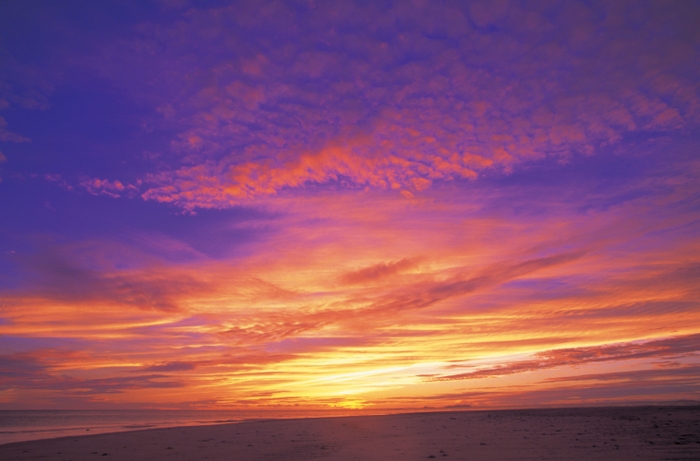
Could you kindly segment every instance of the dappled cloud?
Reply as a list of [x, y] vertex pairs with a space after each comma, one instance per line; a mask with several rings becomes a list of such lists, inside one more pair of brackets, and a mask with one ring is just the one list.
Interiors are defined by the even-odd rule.
[[[547, 7], [525, 2], [486, 2], [436, 4], [323, 2], [308, 4], [271, 3], [251, 5], [240, 4], [203, 10], [191, 9], [179, 20], [169, 25], [142, 24], [137, 37], [106, 49], [103, 73], [110, 76], [127, 55], [139, 65], [122, 78], [135, 94], [158, 105], [162, 124], [178, 130], [170, 145], [171, 160], [145, 178], [143, 197], [189, 209], [230, 207], [254, 199], [313, 184], [338, 183], [350, 187], [405, 190], [406, 194], [420, 193], [436, 181], [477, 179], [485, 171], [509, 172], [523, 164], [549, 157], [565, 161], [573, 155], [592, 155], [627, 138], [696, 130], [700, 121], [700, 96], [697, 89], [698, 61], [697, 10], [661, 3], [641, 6], [633, 2], [583, 4], [575, 1]], [[153, 86], [143, 87], [144, 76]]]
[[[525, 2], [505, 1], [465, 2], [210, 2], [159, 1], [100, 10], [106, 16], [84, 31], [80, 14], [46, 33], [60, 42], [55, 47], [17, 35], [0, 53], [0, 164], [3, 180], [2, 212], [12, 217], [0, 227], [0, 408], [59, 407], [66, 401], [93, 408], [127, 407], [387, 411], [697, 399], [700, 326], [700, 196], [698, 151], [700, 127], [700, 7], [689, 2]], [[52, 7], [36, 3], [47, 19]]]

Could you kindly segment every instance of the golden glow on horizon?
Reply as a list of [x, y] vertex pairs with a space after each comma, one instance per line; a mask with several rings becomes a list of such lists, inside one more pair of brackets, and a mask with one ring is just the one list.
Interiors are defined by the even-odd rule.
[[[424, 211], [434, 220], [446, 220], [458, 210], [444, 205], [440, 212], [433, 209], [378, 202], [386, 214], [372, 217], [376, 243], [357, 241], [353, 226], [365, 227], [366, 214], [350, 212], [340, 217], [333, 209], [324, 219], [350, 231], [333, 233], [331, 239], [305, 238], [299, 241], [283, 233], [264, 244], [248, 259], [237, 259], [235, 264], [205, 261], [152, 270], [116, 271], [108, 276], [134, 285], [147, 280], [187, 279], [188, 283], [163, 308], [125, 305], [119, 295], [83, 300], [53, 300], [50, 293], [6, 299], [9, 322], [0, 325], [0, 334], [66, 338], [91, 344], [90, 353], [62, 357], [60, 350], [35, 355], [48, 368], [91, 386], [133, 386], [129, 391], [102, 395], [103, 401], [166, 404], [199, 400], [198, 407], [301, 406], [305, 408], [369, 409], [416, 408], [465, 404], [502, 405], [520, 396], [567, 389], [581, 376], [601, 374], [598, 386], [626, 382], [627, 378], [612, 379], [604, 373], [655, 370], [657, 361], [680, 360], [687, 366], [698, 366], [698, 358], [680, 350], [656, 355], [652, 352], [675, 338], [700, 334], [700, 312], [688, 303], [694, 280], [668, 277], [666, 268], [673, 267], [698, 248], [694, 242], [678, 243], [673, 253], [648, 251], [640, 255], [639, 270], [598, 249], [602, 244], [576, 240], [580, 227], [606, 227], [618, 219], [614, 212], [577, 222], [575, 216], [539, 220], [538, 227], [520, 223], [507, 240], [495, 239], [479, 227], [508, 228], [510, 221], [463, 217], [465, 233], [447, 231], [415, 217]], [[536, 243], [554, 239], [564, 241], [567, 248], [540, 254]], [[400, 251], [405, 242], [420, 241], [422, 245]], [[675, 309], [656, 309], [657, 303], [675, 303]], [[38, 396], [37, 391], [18, 389], [19, 395]], [[300, 228], [298, 223], [287, 228], [296, 236]], [[318, 198], [314, 198], [317, 213], [324, 213]], [[647, 283], [654, 276], [664, 283]], [[416, 226], [404, 228], [409, 218]]]
[[225, 5], [125, 3], [83, 11], [40, 0], [30, 8], [1, 5], [0, 19], [18, 26], [0, 33], [0, 386], [1, 408], [96, 407], [216, 408], [347, 413], [452, 408], [700, 399], [700, 159], [700, 34], [700, 6], [685, 2], [523, 2], [358, 2], [311, 2], [291, 7], [285, 2], [263, 0]]

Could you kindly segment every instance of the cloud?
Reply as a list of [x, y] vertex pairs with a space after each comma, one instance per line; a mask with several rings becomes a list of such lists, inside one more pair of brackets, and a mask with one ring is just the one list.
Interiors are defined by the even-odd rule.
[[9, 387], [10, 383], [20, 382], [20, 383], [42, 379], [47, 376], [45, 368], [37, 359], [33, 354], [11, 354], [9, 355], [0, 355], [0, 383], [4, 387]]
[[65, 179], [59, 174], [46, 174], [42, 177], [47, 181], [57, 185], [62, 188], [66, 190], [72, 190], [73, 186]]
[[[694, 83], [698, 74], [697, 40], [687, 18], [699, 18], [698, 8], [665, 6], [564, 4], [547, 9], [527, 3], [511, 2], [507, 8], [479, 4], [415, 6], [400, 3], [375, 5], [341, 2], [296, 7], [274, 4], [191, 10], [171, 27], [143, 25], [140, 36], [123, 49], [117, 45], [106, 52], [116, 63], [128, 52], [147, 76], [138, 81], [157, 81], [149, 100], [159, 101], [163, 122], [180, 130], [170, 146], [183, 162], [146, 177], [144, 199], [172, 203], [185, 209], [229, 207], [291, 189], [333, 184], [351, 188], [397, 189], [413, 194], [442, 181], [474, 179], [487, 172], [508, 172], [535, 160], [594, 154], [631, 136], [644, 137], [696, 128], [700, 122], [700, 100]], [[638, 24], [628, 20], [629, 10], [635, 8]], [[165, 54], [153, 55], [153, 48], [168, 48]], [[147, 91], [134, 81], [134, 92]]]
[[116, 198], [123, 196], [133, 196], [137, 195], [139, 190], [136, 186], [130, 184], [125, 186], [118, 180], [111, 181], [106, 179], [102, 180], [97, 178], [85, 179], [80, 182], [80, 186], [87, 190], [91, 195], [107, 195], [111, 197]]
[[75, 395], [106, 395], [126, 392], [130, 390], [147, 389], [160, 389], [179, 388], [184, 386], [183, 382], [176, 380], [172, 380], [168, 375], [154, 374], [145, 375], [130, 377], [114, 377], [95, 379], [76, 380], [48, 387], [50, 389], [61, 389], [66, 390]]
[[657, 385], [664, 388], [668, 393], [668, 381], [671, 381], [678, 385], [700, 384], [700, 379], [698, 379], [698, 372], [700, 372], [700, 365], [681, 365], [668, 368], [660, 368], [628, 371], [601, 373], [595, 373], [553, 378], [546, 381], [559, 383], [564, 382], [597, 381], [605, 382], [610, 381], [630, 383], [643, 383], [647, 386]]
[[[169, 311], [178, 310], [178, 299], [187, 293], [207, 291], [209, 284], [203, 280], [199, 280], [191, 274], [177, 274], [163, 268], [157, 271], [148, 270], [116, 270], [95, 266], [98, 261], [87, 256], [87, 261], [76, 261], [75, 254], [68, 256], [69, 248], [49, 247], [42, 253], [20, 260], [34, 278], [30, 290], [33, 298], [40, 297], [60, 302], [86, 305], [98, 302], [132, 307], [138, 309]], [[6, 299], [13, 298], [18, 299], [23, 297], [21, 289], [13, 296], [6, 295]]]
[[36, 63], [31, 63], [22, 62], [11, 52], [7, 48], [0, 46], [0, 91], [0, 111], [15, 106], [23, 109], [36, 110], [46, 110], [51, 106], [47, 96], [53, 87], [46, 75]]
[[[102, 378], [86, 378], [73, 375], [56, 366], [66, 359], [74, 358], [76, 354], [72, 352], [40, 349], [27, 353], [20, 353], [5, 355], [0, 355], [0, 385], [5, 389], [21, 389], [25, 390], [38, 389], [53, 391], [65, 391], [69, 394], [78, 395], [100, 395], [121, 393], [136, 389], [157, 389], [181, 387], [183, 382], [171, 380], [168, 375], [157, 373], [142, 374], [137, 376], [113, 376]], [[149, 370], [149, 366], [141, 371], [158, 371], [163, 372], [188, 370], [192, 368], [169, 364], [163, 366], [155, 366], [160, 370]], [[83, 360], [88, 358], [83, 356]]]
[[[23, 63], [4, 47], [0, 44], [0, 111], [12, 108], [19, 108], [27, 110], [46, 110], [50, 105], [47, 96], [50, 92], [52, 87], [39, 65]], [[29, 138], [8, 129], [8, 121], [0, 115], [0, 142], [8, 142], [17, 143], [30, 142]]]
[[698, 365], [686, 365], [672, 368], [659, 368], [592, 374], [573, 374], [560, 378], [552, 378], [536, 385], [518, 385], [512, 386], [491, 384], [478, 390], [466, 390], [459, 392], [437, 392], [431, 395], [416, 397], [411, 396], [403, 397], [390, 396], [381, 403], [390, 407], [400, 405], [410, 408], [420, 405], [450, 402], [466, 402], [474, 408], [523, 408], [543, 406], [584, 406], [623, 405], [658, 404], [662, 402], [677, 404], [680, 400], [697, 401], [698, 373]]
[[[0, 48], [0, 108], [49, 109], [52, 87], [77, 81], [76, 71], [112, 86], [126, 99], [149, 109], [143, 115], [143, 126], [167, 141], [156, 149], [163, 154], [150, 172], [141, 172], [141, 183], [100, 177], [81, 180], [81, 187], [94, 195], [139, 196], [190, 210], [201, 208], [227, 208], [316, 187], [393, 190], [411, 198], [447, 181], [466, 182], [526, 170], [533, 161], [567, 161], [579, 155], [607, 155], [629, 139], [644, 141], [664, 135], [693, 133], [700, 122], [700, 100], [695, 83], [700, 72], [695, 24], [700, 16], [697, 5], [640, 4], [626, 1], [613, 5], [570, 2], [545, 6], [522, 1], [427, 5], [392, 2], [373, 4], [347, 1], [289, 5], [272, 2], [207, 7], [174, 0], [161, 21], [155, 17], [129, 27], [91, 35], [95, 46], [68, 52], [63, 41], [44, 53], [55, 57], [31, 64]], [[1, 127], [0, 138], [17, 141], [26, 139]], [[47, 6], [44, 17], [57, 15]]]
[[196, 364], [188, 362], [174, 361], [169, 362], [160, 363], [149, 366], [144, 368], [139, 371], [146, 372], [171, 372], [188, 371], [192, 370], [196, 368]]
[[386, 315], [392, 315], [396, 312], [427, 308], [428, 307], [451, 298], [466, 295], [484, 289], [500, 285], [516, 278], [530, 274], [543, 269], [566, 264], [581, 258], [586, 252], [579, 251], [534, 259], [515, 264], [502, 264], [487, 268], [480, 274], [474, 277], [456, 277], [443, 281], [429, 282], [410, 287], [402, 287], [399, 292], [379, 297], [371, 303], [371, 310]]
[[340, 348], [369, 347], [377, 343], [377, 340], [372, 338], [346, 337], [311, 337], [307, 338], [301, 337], [293, 337], [274, 342], [268, 341], [264, 349], [269, 352], [282, 352], [288, 354], [311, 353], [319, 353], [325, 351], [331, 351]]
[[[636, 343], [638, 342], [588, 347], [556, 349], [537, 353], [534, 358], [480, 369], [465, 373], [451, 374], [438, 377], [428, 377], [426, 381], [441, 381], [488, 378], [537, 371], [555, 367], [579, 365], [591, 363], [653, 358], [658, 359], [680, 356], [692, 355], [700, 350], [699, 341], [700, 335], [691, 335]], [[551, 381], [572, 380], [579, 379], [571, 376], [571, 378], [556, 378]], [[615, 376], [616, 372], [608, 375]], [[580, 378], [584, 379], [596, 379], [594, 378]]]
[[[562, 187], [520, 176], [495, 190], [451, 183], [432, 186], [409, 201], [381, 191], [331, 191], [277, 197], [266, 202], [277, 212], [240, 218], [232, 211], [184, 217], [192, 228], [128, 234], [118, 242], [97, 239], [63, 244], [23, 242], [38, 249], [31, 257], [25, 249], [12, 256], [23, 272], [21, 285], [2, 292], [0, 334], [39, 339], [49, 337], [80, 339], [74, 350], [90, 350], [90, 357], [57, 357], [51, 366], [38, 360], [37, 378], [56, 396], [84, 392], [87, 400], [102, 395], [122, 401], [180, 402], [196, 393], [202, 400], [237, 406], [279, 402], [306, 406], [336, 404], [350, 393], [382, 408], [398, 404], [390, 398], [398, 392], [409, 398], [407, 405], [420, 408], [434, 394], [439, 405], [501, 403], [566, 401], [576, 396], [577, 381], [551, 381], [547, 378], [595, 375], [618, 366], [623, 369], [679, 368], [690, 362], [697, 337], [696, 190], [691, 172], [658, 178], [656, 164], [645, 165], [654, 174], [631, 178], [612, 174], [608, 184], [570, 181], [565, 171], [577, 170], [582, 163], [560, 170]], [[208, 257], [192, 249], [211, 239], [207, 226], [237, 241], [240, 231], [262, 234], [224, 256]], [[675, 387], [667, 379], [664, 386], [645, 381], [629, 393], [663, 396], [675, 389], [683, 395], [693, 385], [689, 380]], [[607, 378], [607, 388], [591, 379], [590, 398], [623, 399], [624, 387]], [[29, 374], [25, 391], [20, 377], [14, 385], [24, 401], [39, 401]], [[453, 402], [445, 390], [474, 401]], [[664, 330], [679, 336], [668, 340], [655, 339]], [[57, 377], [71, 377], [64, 385]]]
[[386, 263], [380, 263], [361, 269], [343, 274], [340, 279], [342, 283], [349, 284], [363, 284], [377, 280], [384, 279], [403, 271], [412, 269], [420, 262], [420, 258], [406, 258], [398, 261]]

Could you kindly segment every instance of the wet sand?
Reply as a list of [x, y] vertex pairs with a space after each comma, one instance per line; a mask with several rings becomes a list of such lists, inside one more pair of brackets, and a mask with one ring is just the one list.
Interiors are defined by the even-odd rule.
[[356, 417], [250, 421], [236, 424], [158, 429], [14, 443], [0, 445], [0, 459], [7, 461], [47, 459], [56, 460], [134, 460], [285, 460], [289, 461], [319, 459], [336, 460], [422, 460], [426, 459], [489, 460], [700, 460], [700, 406], [677, 407], [630, 407], [422, 413]]

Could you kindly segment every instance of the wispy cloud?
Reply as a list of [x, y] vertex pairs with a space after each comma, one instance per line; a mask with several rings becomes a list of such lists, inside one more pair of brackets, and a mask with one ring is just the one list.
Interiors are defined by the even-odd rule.
[[380, 263], [361, 269], [343, 274], [340, 279], [342, 283], [351, 284], [360, 284], [374, 281], [384, 279], [391, 276], [406, 270], [410, 270], [419, 264], [421, 258], [411, 258], [387, 263]]
[[[146, 388], [162, 385], [171, 390], [158, 398], [178, 400], [194, 388], [205, 398], [233, 405], [227, 395], [233, 392], [248, 404], [325, 402], [340, 406], [348, 392], [369, 404], [390, 406], [398, 403], [383, 393], [400, 386], [414, 396], [411, 405], [426, 405], [420, 385], [442, 396], [445, 387], [468, 386], [475, 404], [507, 401], [534, 389], [517, 390], [509, 380], [522, 376], [553, 391], [570, 385], [563, 378], [600, 373], [598, 366], [634, 364], [629, 371], [653, 369], [658, 360], [691, 360], [697, 340], [695, 264], [687, 262], [695, 241], [681, 230], [695, 219], [689, 212], [684, 219], [665, 222], [644, 213], [661, 195], [634, 197], [620, 205], [583, 212], [577, 201], [550, 200], [537, 206], [557, 208], [554, 214], [531, 210], [516, 219], [500, 211], [501, 196], [475, 196], [469, 204], [445, 198], [437, 188], [418, 201], [373, 194], [374, 213], [367, 213], [364, 198], [343, 191], [298, 201], [268, 224], [279, 228], [260, 241], [251, 241], [245, 251], [222, 260], [211, 259], [172, 237], [138, 234], [127, 243], [100, 242], [49, 246], [25, 262], [26, 284], [3, 294], [3, 333], [36, 337], [51, 335], [102, 342], [89, 358], [59, 360], [70, 379], [87, 380], [83, 370], [98, 370], [106, 381], [94, 382], [94, 388], [128, 400], [140, 382]], [[501, 381], [502, 395], [481, 394], [485, 381]], [[53, 385], [57, 371], [51, 368], [44, 382], [47, 389], [64, 389]], [[625, 258], [630, 245], [639, 249], [633, 265]], [[677, 237], [672, 248], [666, 244], [668, 231]], [[445, 398], [443, 404], [466, 404], [458, 399]], [[152, 377], [130, 382], [134, 374]], [[663, 193], [676, 197], [678, 188]], [[563, 379], [548, 381], [553, 372]]]
[[[447, 380], [477, 379], [544, 370], [550, 368], [579, 365], [599, 362], [620, 361], [636, 359], [667, 359], [676, 356], [685, 356], [690, 355], [700, 350], [699, 335], [684, 336], [640, 343], [626, 343], [591, 347], [556, 349], [535, 354], [533, 358], [476, 370], [465, 373], [447, 374], [437, 377], [427, 378], [434, 381]], [[551, 379], [554, 381], [599, 379], [597, 377], [606, 376], [610, 379], [620, 379], [626, 375], [658, 373], [656, 371], [647, 370], [638, 372], [601, 374]]]
[[[263, 2], [212, 7], [146, 4], [148, 22], [133, 12], [107, 32], [74, 31], [88, 47], [32, 43], [52, 58], [0, 55], [0, 140], [14, 177], [0, 211], [12, 217], [0, 231], [0, 272], [9, 280], [0, 291], [0, 334], [14, 347], [0, 353], [3, 387], [0, 402], [59, 402], [68, 396], [94, 405], [139, 404], [196, 405], [249, 406], [405, 408], [567, 403], [697, 396], [697, 346], [700, 333], [698, 135], [700, 124], [698, 7], [618, 1], [613, 4], [494, 2], [408, 4], [340, 2], [308, 3]], [[30, 206], [47, 182], [53, 184], [50, 217]], [[29, 108], [52, 111], [55, 103], [66, 125], [48, 117], [23, 122]], [[88, 124], [96, 113], [104, 115], [109, 127]], [[66, 145], [84, 150], [73, 159]]]
[[104, 194], [116, 198], [123, 196], [133, 196], [137, 195], [139, 190], [136, 186], [130, 184], [126, 186], [117, 180], [111, 181], [106, 179], [102, 180], [97, 178], [87, 179], [81, 181], [80, 186], [86, 189], [90, 194], [97, 195]]

